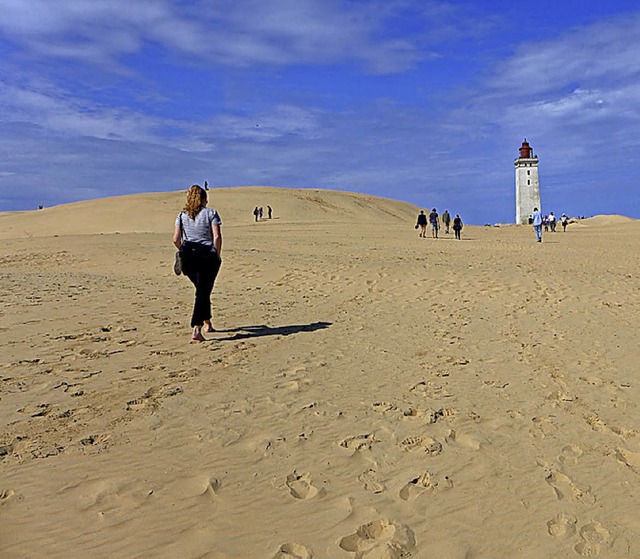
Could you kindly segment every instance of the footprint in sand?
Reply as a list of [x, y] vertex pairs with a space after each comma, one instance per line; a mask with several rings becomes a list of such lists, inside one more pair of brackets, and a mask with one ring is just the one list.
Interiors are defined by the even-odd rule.
[[280, 548], [277, 553], [273, 557], [273, 559], [313, 559], [313, 554], [305, 546], [295, 543], [284, 543]]
[[346, 448], [350, 450], [356, 451], [363, 450], [370, 450], [374, 443], [379, 442], [372, 433], [345, 438], [340, 444], [341, 447]]
[[590, 493], [589, 489], [583, 489], [576, 485], [570, 477], [560, 472], [551, 469], [547, 474], [545, 479], [554, 490], [555, 493], [558, 500], [562, 500], [566, 498], [586, 503], [594, 504], [595, 500], [594, 496]]
[[374, 411], [385, 413], [386, 412], [395, 411], [397, 410], [397, 406], [388, 402], [374, 402], [372, 405]]
[[448, 444], [455, 444], [464, 448], [476, 451], [480, 449], [480, 443], [472, 437], [468, 435], [460, 433], [454, 430], [451, 430], [445, 440]]
[[29, 405], [17, 410], [19, 413], [23, 413], [31, 416], [32, 417], [43, 417], [47, 415], [51, 410], [51, 404], [47, 403], [44, 403], [36, 405]]
[[584, 417], [587, 423], [593, 430], [601, 432], [605, 431], [607, 427], [605, 422], [600, 419], [596, 414], [591, 414]]
[[127, 402], [127, 411], [136, 411], [143, 410], [147, 405], [147, 401], [148, 400], [139, 398]]
[[431, 455], [438, 455], [442, 450], [442, 444], [439, 442], [429, 437], [408, 437], [400, 442], [400, 445], [403, 450], [412, 451], [424, 452]]
[[5, 503], [14, 497], [15, 497], [15, 491], [11, 490], [0, 490], [0, 505], [4, 504]]
[[584, 540], [577, 544], [574, 549], [577, 553], [583, 556], [592, 557], [598, 556], [603, 546], [609, 547], [611, 543], [611, 535], [607, 529], [602, 526], [599, 522], [595, 521], [587, 524], [582, 527], [579, 532], [580, 538]]
[[385, 485], [379, 480], [378, 475], [376, 470], [369, 469], [358, 476], [358, 480], [361, 482], [365, 489], [365, 490], [370, 491], [376, 494], [381, 493], [386, 489]]
[[216, 497], [222, 485], [219, 479], [212, 477], [205, 484], [204, 491], [202, 492], [202, 496], [207, 496], [211, 498]]
[[548, 532], [551, 535], [558, 538], [568, 538], [573, 536], [576, 532], [577, 518], [561, 513], [559, 513], [547, 522]]
[[637, 430], [618, 426], [611, 426], [611, 431], [624, 439], [628, 439], [637, 436], [638, 432]]
[[290, 491], [290, 493], [294, 498], [304, 500], [312, 498], [318, 494], [318, 489], [312, 485], [310, 473], [305, 473], [299, 474], [295, 471], [287, 476], [286, 484]]
[[582, 456], [583, 452], [581, 448], [577, 445], [566, 445], [562, 450], [562, 454], [557, 457], [558, 462], [565, 464], [570, 464], [574, 465], [578, 463], [578, 459]]
[[618, 460], [622, 463], [629, 467], [635, 474], [640, 474], [640, 453], [635, 453], [628, 450], [622, 448], [618, 448], [615, 455]]
[[410, 557], [416, 546], [416, 541], [413, 531], [406, 525], [383, 518], [360, 526], [356, 532], [342, 538], [339, 545], [341, 549], [355, 554], [353, 559], [384, 559], [399, 559]]
[[13, 453], [14, 448], [13, 444], [0, 444], [0, 460], [2, 460]]
[[529, 431], [530, 436], [537, 439], [542, 439], [556, 432], [557, 428], [550, 419], [543, 417], [536, 417], [532, 418], [533, 425]]
[[424, 420], [429, 424], [433, 424], [440, 420], [440, 419], [455, 415], [456, 411], [452, 408], [441, 408], [437, 410], [429, 409], [424, 410], [412, 407], [403, 412], [404, 417], [409, 418], [420, 418]]
[[409, 501], [413, 500], [429, 492], [453, 487], [453, 482], [448, 476], [444, 476], [441, 480], [434, 475], [427, 471], [411, 480], [400, 490], [399, 495], [402, 500]]

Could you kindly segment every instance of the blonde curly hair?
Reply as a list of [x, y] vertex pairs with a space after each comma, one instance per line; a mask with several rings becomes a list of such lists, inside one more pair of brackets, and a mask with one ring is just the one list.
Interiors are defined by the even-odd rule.
[[183, 210], [192, 220], [196, 217], [200, 211], [206, 204], [208, 199], [206, 191], [198, 185], [193, 185], [187, 190], [186, 203]]

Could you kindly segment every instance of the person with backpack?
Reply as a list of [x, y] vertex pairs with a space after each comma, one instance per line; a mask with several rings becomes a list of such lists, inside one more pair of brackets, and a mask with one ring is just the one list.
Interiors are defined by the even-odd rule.
[[438, 238], [438, 232], [440, 225], [439, 216], [435, 208], [433, 208], [429, 216], [429, 222], [431, 226], [431, 230], [432, 238]]
[[216, 210], [207, 208], [208, 200], [206, 191], [198, 185], [193, 185], [187, 190], [186, 203], [176, 220], [172, 243], [179, 251], [183, 274], [187, 276], [195, 287], [195, 299], [191, 321], [192, 333], [192, 341], [200, 342], [207, 341], [202, 334], [214, 331], [211, 322], [211, 293], [221, 265], [222, 234], [221, 229], [222, 220]]
[[460, 214], [456, 214], [453, 220], [453, 229], [455, 234], [455, 238], [459, 240], [461, 239], [461, 231], [463, 228], [463, 224], [462, 220], [459, 215]]

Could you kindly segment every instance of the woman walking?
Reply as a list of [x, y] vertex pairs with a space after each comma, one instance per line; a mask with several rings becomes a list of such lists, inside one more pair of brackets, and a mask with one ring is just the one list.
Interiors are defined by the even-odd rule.
[[221, 251], [222, 247], [221, 220], [216, 210], [207, 208], [208, 199], [206, 191], [198, 185], [193, 185], [187, 190], [186, 203], [183, 210], [176, 219], [172, 243], [180, 250], [183, 272], [195, 286], [195, 301], [191, 320], [192, 340], [198, 342], [206, 341], [202, 334], [213, 331], [211, 320], [211, 295], [214, 283], [221, 265]]

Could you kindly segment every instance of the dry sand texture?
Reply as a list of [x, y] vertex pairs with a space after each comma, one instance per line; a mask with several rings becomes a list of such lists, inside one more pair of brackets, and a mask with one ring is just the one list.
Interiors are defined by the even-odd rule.
[[[212, 191], [212, 204], [223, 215], [224, 262], [214, 296], [214, 325], [219, 329], [206, 344], [190, 344], [188, 322], [193, 293], [186, 279], [172, 275], [171, 225], [183, 201], [182, 193], [152, 194], [88, 202], [27, 213], [0, 215], [1, 359], [0, 372], [0, 558], [287, 558], [370, 559], [412, 557], [424, 559], [640, 557], [640, 397], [638, 329], [640, 223], [615, 217], [589, 219], [536, 243], [530, 227], [464, 227], [464, 241], [419, 239], [414, 227], [417, 207], [367, 196], [321, 191], [244, 188]], [[251, 212], [254, 206], [272, 204], [277, 219], [255, 225]]]

